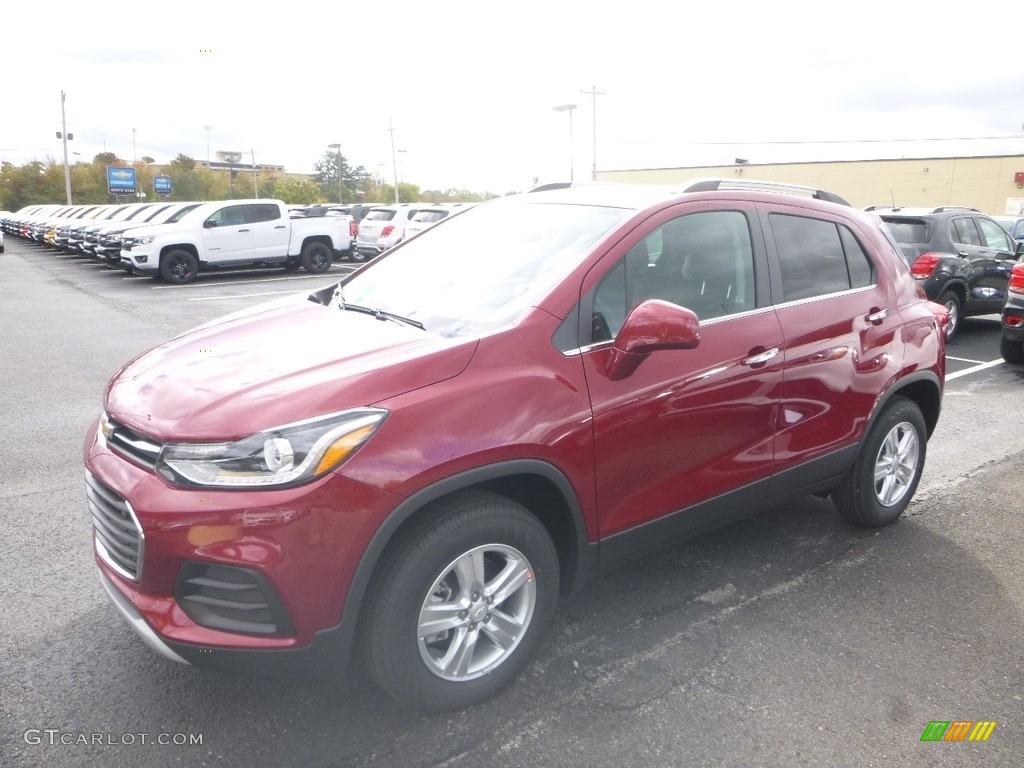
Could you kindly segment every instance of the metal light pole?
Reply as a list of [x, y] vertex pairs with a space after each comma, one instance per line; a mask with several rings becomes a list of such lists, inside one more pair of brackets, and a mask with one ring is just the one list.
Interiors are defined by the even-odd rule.
[[210, 150], [210, 133], [212, 129], [212, 125], [204, 125], [203, 128], [207, 135], [207, 167], [210, 168], [211, 157]]
[[393, 162], [394, 190], [394, 201], [397, 205], [400, 202], [399, 197], [396, 150], [394, 142], [394, 131], [395, 131], [391, 117], [389, 115], [389, 127], [388, 131], [391, 137], [391, 146]]
[[577, 108], [577, 104], [563, 104], [552, 108], [553, 111], [558, 112], [568, 111], [569, 117], [569, 138], [570, 160], [570, 182], [574, 181], [574, 161], [573, 138], [573, 111]]
[[133, 166], [137, 162], [136, 157], [137, 153], [136, 152], [136, 128], [132, 128], [133, 140]]
[[338, 187], [338, 201], [340, 205], [342, 202], [342, 176], [340, 143], [332, 143], [327, 145], [328, 147], [337, 151], [337, 165]]
[[604, 95], [604, 92], [600, 92], [596, 90], [596, 85], [592, 85], [591, 91], [580, 90], [581, 93], [591, 95], [593, 100], [593, 160], [592, 181], [597, 181], [597, 173], [596, 150], [597, 146], [596, 131], [597, 124], [596, 115], [596, 100], [598, 95]]
[[67, 206], [72, 204], [71, 181], [70, 170], [68, 162], [68, 151], [67, 146], [68, 136], [66, 127], [65, 108], [65, 93], [62, 89], [61, 94], [62, 130], [63, 149], [66, 193]]

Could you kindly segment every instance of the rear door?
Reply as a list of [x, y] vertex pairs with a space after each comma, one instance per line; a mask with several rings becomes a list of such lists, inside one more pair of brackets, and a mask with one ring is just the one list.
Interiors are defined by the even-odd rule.
[[[782, 331], [769, 301], [765, 254], [752, 203], [686, 203], [655, 216], [620, 247], [615, 259], [592, 271], [583, 286], [582, 314], [590, 318], [588, 343], [581, 348], [594, 417], [595, 476], [600, 536], [604, 538], [658, 520], [641, 534], [655, 537], [687, 533], [744, 515], [764, 497], [772, 467], [772, 445], [784, 359]], [[662, 299], [694, 310], [701, 319], [701, 342], [696, 349], [652, 352], [627, 378], [613, 382], [606, 373], [611, 344], [629, 311], [646, 299]], [[602, 544], [602, 559], [617, 560], [615, 540]]]
[[274, 203], [254, 203], [246, 205], [253, 235], [253, 253], [256, 258], [275, 258], [287, 256], [288, 251], [290, 229], [289, 220], [284, 217], [280, 206]]
[[885, 391], [887, 382], [899, 373], [903, 356], [902, 325], [891, 280], [883, 271], [892, 268], [872, 253], [871, 237], [857, 221], [835, 214], [782, 204], [758, 204], [767, 241], [772, 273], [772, 293], [785, 341], [785, 370], [781, 389], [779, 421], [774, 450], [777, 474], [772, 481], [771, 495], [779, 496], [841, 474], [849, 463], [879, 393]]

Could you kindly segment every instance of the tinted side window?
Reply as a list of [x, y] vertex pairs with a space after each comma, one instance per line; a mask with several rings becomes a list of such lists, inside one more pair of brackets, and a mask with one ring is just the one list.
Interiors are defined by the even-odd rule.
[[969, 217], [960, 217], [952, 220], [953, 230], [953, 241], [958, 244], [973, 245], [979, 246], [983, 243], [978, 232], [973, 219]]
[[737, 211], [717, 211], [691, 214], [674, 219], [653, 231], [627, 254], [598, 284], [593, 297], [592, 342], [614, 339], [631, 309], [647, 299], [659, 299], [692, 309], [702, 321], [755, 308], [756, 304], [752, 243], [746, 215]]
[[252, 204], [247, 207], [249, 207], [251, 217], [253, 222], [263, 222], [276, 220], [281, 218], [279, 206], [272, 204]]
[[851, 286], [851, 278], [838, 225], [831, 222], [793, 215], [770, 214], [770, 224], [780, 260], [784, 302], [848, 290]]
[[846, 259], [849, 278], [851, 288], [865, 287], [874, 284], [874, 272], [872, 263], [857, 239], [847, 227], [841, 225], [838, 227]]

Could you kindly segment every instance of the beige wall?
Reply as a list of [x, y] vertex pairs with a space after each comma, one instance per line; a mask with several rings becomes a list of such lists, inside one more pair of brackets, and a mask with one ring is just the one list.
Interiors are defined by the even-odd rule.
[[1024, 189], [1014, 184], [1014, 173], [1024, 171], [1024, 155], [1009, 156], [830, 162], [739, 166], [735, 165], [598, 172], [598, 180], [656, 184], [677, 184], [695, 178], [753, 179], [798, 184], [834, 192], [858, 207], [895, 204], [905, 207], [929, 207], [943, 205], [962, 205], [976, 208], [991, 215], [1014, 213], [1024, 204]]

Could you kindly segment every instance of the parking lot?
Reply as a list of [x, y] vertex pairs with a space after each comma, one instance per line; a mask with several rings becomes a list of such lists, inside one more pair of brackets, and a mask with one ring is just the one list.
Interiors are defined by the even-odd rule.
[[[175, 665], [148, 650], [109, 604], [95, 573], [80, 451], [88, 426], [99, 413], [105, 381], [129, 358], [190, 327], [263, 301], [324, 286], [356, 266], [337, 263], [323, 276], [269, 269], [203, 274], [191, 285], [172, 286], [12, 240], [0, 258], [0, 377], [6, 438], [0, 446], [0, 497], [5, 502], [0, 550], [5, 567], [0, 710], [5, 764], [57, 766], [274, 765], [331, 766], [848, 766], [1019, 765], [1024, 749], [1024, 573], [1020, 567], [1024, 538], [1019, 513], [1024, 436], [1015, 422], [1024, 409], [1024, 368], [1006, 365], [999, 357], [999, 318], [968, 319], [949, 350], [946, 394], [918, 495], [895, 527], [868, 531], [841, 523], [828, 501], [808, 497], [608, 574], [561, 608], [536, 660], [508, 692], [470, 711], [428, 717], [400, 708], [355, 668], [344, 685], [220, 675]], [[935, 720], [997, 722], [985, 743], [922, 743], [922, 731]]]

